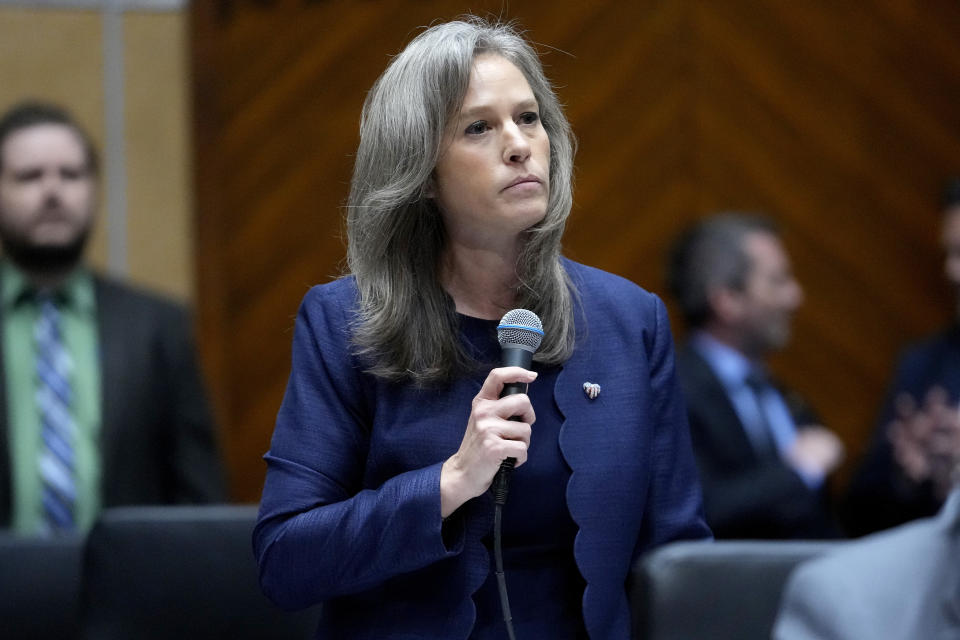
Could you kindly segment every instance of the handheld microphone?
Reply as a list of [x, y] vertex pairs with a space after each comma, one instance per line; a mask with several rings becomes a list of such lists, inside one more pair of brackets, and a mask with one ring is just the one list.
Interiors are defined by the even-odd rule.
[[[540, 347], [544, 334], [541, 321], [535, 313], [525, 309], [514, 309], [505, 314], [497, 327], [498, 341], [501, 346], [501, 366], [517, 366], [527, 369], [531, 367], [533, 354]], [[494, 549], [495, 571], [503, 615], [509, 640], [515, 640], [503, 565], [501, 532], [502, 510], [506, 500], [510, 476], [517, 460], [511, 456], [503, 460], [492, 484], [492, 489], [494, 500]], [[523, 383], [507, 383], [500, 394], [501, 398], [507, 396], [525, 392], [527, 385]], [[510, 420], [521, 420], [516, 415]]]
[[[531, 367], [533, 354], [540, 346], [544, 336], [541, 319], [534, 313], [525, 309], [514, 309], [505, 314], [497, 327], [498, 341], [501, 346], [501, 366], [517, 366], [527, 369]], [[509, 483], [509, 478], [516, 462], [516, 458], [508, 457], [502, 462], [492, 485], [495, 503], [501, 505], [505, 504]], [[525, 392], [527, 385], [523, 383], [507, 383], [500, 394], [500, 398]], [[519, 417], [515, 417], [511, 420], [519, 420]]]

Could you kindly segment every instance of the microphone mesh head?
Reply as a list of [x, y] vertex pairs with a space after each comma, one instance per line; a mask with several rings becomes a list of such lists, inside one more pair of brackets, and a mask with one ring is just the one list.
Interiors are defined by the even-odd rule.
[[506, 313], [501, 320], [497, 328], [498, 340], [502, 347], [519, 347], [535, 353], [542, 341], [544, 334], [541, 321], [535, 313], [525, 309], [515, 309]]

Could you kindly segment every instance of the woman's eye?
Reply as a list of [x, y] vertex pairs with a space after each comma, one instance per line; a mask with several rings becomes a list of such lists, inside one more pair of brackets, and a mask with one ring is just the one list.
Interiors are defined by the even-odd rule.
[[488, 129], [487, 123], [484, 121], [478, 121], [471, 124], [466, 127], [465, 131], [468, 135], [475, 134], [480, 134], [484, 132]]
[[526, 112], [521, 115], [519, 119], [522, 124], [532, 124], [536, 123], [539, 119], [538, 113], [534, 112]]

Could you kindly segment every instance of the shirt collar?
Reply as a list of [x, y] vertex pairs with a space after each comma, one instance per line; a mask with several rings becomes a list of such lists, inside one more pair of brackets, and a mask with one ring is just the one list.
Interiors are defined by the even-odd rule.
[[[92, 313], [95, 307], [93, 280], [92, 274], [85, 267], [78, 267], [72, 272], [55, 292], [56, 297], [63, 302], [66, 307], [85, 313]], [[35, 290], [24, 273], [7, 259], [0, 264], [0, 302], [4, 309], [11, 309], [27, 301], [34, 299]]]
[[696, 333], [691, 339], [691, 344], [708, 363], [725, 386], [734, 388], [743, 385], [748, 375], [757, 366], [740, 352], [726, 344], [721, 342], [706, 332], [701, 331]]

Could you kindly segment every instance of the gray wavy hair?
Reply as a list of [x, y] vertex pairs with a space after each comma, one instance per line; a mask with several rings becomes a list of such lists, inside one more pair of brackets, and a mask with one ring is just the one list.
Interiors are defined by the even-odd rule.
[[572, 204], [572, 169], [576, 143], [567, 119], [534, 50], [511, 24], [490, 23], [470, 15], [463, 19], [430, 27], [417, 36], [394, 58], [367, 95], [362, 112], [359, 142], [347, 208], [348, 269], [355, 277], [360, 297], [359, 324], [353, 328], [353, 341], [360, 354], [370, 359], [369, 372], [385, 379], [412, 381], [420, 385], [447, 382], [476, 364], [461, 346], [454, 302], [440, 285], [439, 268], [447, 237], [439, 209], [427, 192], [449, 120], [459, 112], [468, 88], [473, 60], [485, 52], [501, 55], [520, 69], [533, 91], [550, 144], [549, 206], [544, 219], [529, 229], [517, 266], [518, 283], [517, 305], [539, 314], [547, 333], [535, 360], [559, 365], [571, 355], [574, 339], [573, 288], [560, 261], [561, 239]]

